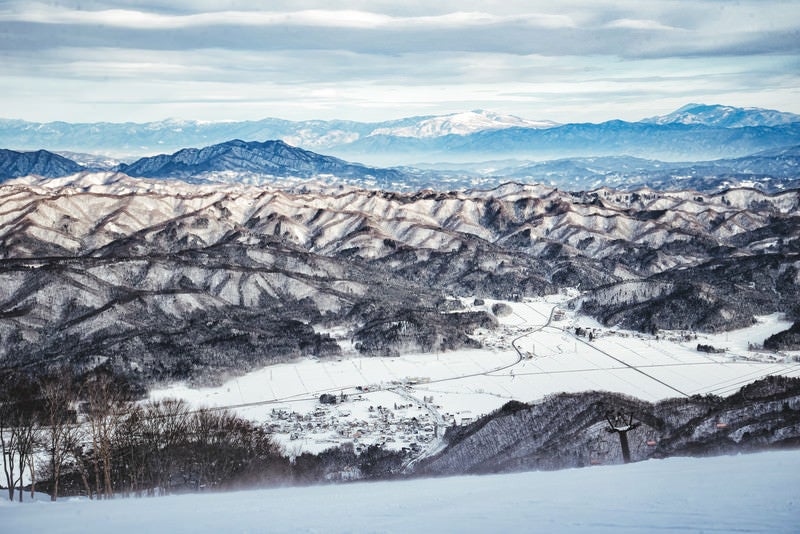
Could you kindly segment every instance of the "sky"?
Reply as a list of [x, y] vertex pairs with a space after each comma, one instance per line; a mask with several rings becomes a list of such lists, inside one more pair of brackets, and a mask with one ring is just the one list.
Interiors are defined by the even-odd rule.
[[670, 112], [690, 102], [760, 107], [800, 113], [800, 1], [673, 0], [669, 1], [609, 0], [519, 1], [386, 1], [378, 0], [320, 1], [187, 0], [0, 2], [0, 117], [35, 121], [108, 122], [140, 122], [173, 118], [205, 120], [244, 120], [274, 117], [296, 120], [333, 119], [372, 121], [482, 109], [556, 122], [596, 122], [613, 119], [636, 120]]

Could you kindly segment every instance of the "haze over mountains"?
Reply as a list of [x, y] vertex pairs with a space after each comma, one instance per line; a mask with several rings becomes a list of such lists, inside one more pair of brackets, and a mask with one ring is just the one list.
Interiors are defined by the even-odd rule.
[[538, 183], [573, 191], [589, 190], [605, 186], [626, 190], [648, 187], [659, 190], [689, 189], [712, 192], [738, 187], [753, 187], [769, 193], [796, 188], [800, 183], [797, 170], [800, 166], [800, 146], [771, 150], [739, 158], [710, 161], [674, 163], [623, 156], [576, 158], [526, 163], [506, 161], [479, 165], [439, 165], [421, 169], [409, 167], [387, 168], [369, 167], [289, 146], [281, 141], [249, 142], [234, 140], [200, 149], [182, 149], [174, 154], [141, 158], [130, 164], [84, 154], [69, 153], [76, 161], [42, 150], [35, 152], [0, 151], [0, 181], [31, 175], [58, 178], [85, 171], [119, 171], [134, 177], [179, 179], [190, 183], [237, 183], [256, 184], [292, 181], [300, 185], [310, 179], [396, 191], [415, 191], [423, 189], [460, 190], [471, 188], [493, 188], [507, 182]]
[[[240, 182], [258, 184], [281, 178], [305, 179], [325, 177], [339, 183], [393, 190], [492, 188], [508, 181], [539, 183], [575, 191], [607, 186], [628, 190], [646, 186], [661, 190], [690, 189], [712, 192], [734, 187], [754, 187], [769, 193], [797, 187], [800, 164], [800, 123], [797, 115], [775, 111], [692, 104], [666, 116], [630, 123], [615, 121], [599, 124], [559, 125], [478, 111], [439, 117], [410, 118], [377, 125], [331, 122], [293, 123], [278, 121], [283, 126], [271, 130], [263, 125], [277, 123], [271, 119], [254, 123], [187, 123], [190, 127], [174, 127], [177, 123], [138, 125], [112, 125], [66, 125], [54, 123], [33, 128], [26, 123], [15, 129], [6, 122], [6, 137], [14, 135], [16, 144], [38, 141], [49, 146], [81, 142], [81, 150], [89, 150], [99, 136], [112, 146], [116, 135], [135, 140], [140, 133], [160, 143], [237, 133], [245, 137], [267, 133], [303, 144], [375, 159], [401, 161], [413, 153], [414, 159], [431, 156], [434, 149], [449, 163], [422, 164], [417, 167], [384, 168], [352, 163], [278, 141], [227, 139], [218, 144], [145, 157], [130, 163], [85, 153], [63, 152], [59, 155], [42, 150], [33, 153], [4, 150], [0, 155], [0, 180], [33, 174], [57, 178], [84, 170], [116, 170], [136, 177], [175, 178], [193, 182]], [[652, 159], [661, 150], [657, 145], [689, 157], [711, 144], [717, 153], [729, 155], [723, 159], [673, 162]], [[559, 146], [555, 152], [576, 153], [580, 156], [546, 161], [507, 159], [527, 156]], [[467, 164], [457, 162], [463, 156], [475, 160], [486, 157], [495, 161]], [[347, 146], [330, 141], [346, 128]], [[411, 152], [398, 155], [395, 150], [402, 145]]]
[[351, 121], [307, 121], [295, 122], [272, 118], [255, 121], [231, 122], [211, 122], [176, 120], [147, 123], [32, 123], [19, 120], [0, 120], [0, 146], [16, 150], [39, 150], [88, 152], [128, 158], [174, 151], [189, 147], [201, 147], [238, 139], [247, 141], [282, 140], [288, 144], [354, 161], [381, 166], [408, 165], [423, 162], [450, 161], [458, 162], [510, 158], [542, 160], [567, 157], [621, 155], [673, 161], [688, 161], [738, 157], [769, 149], [800, 144], [800, 116], [756, 108], [738, 108], [690, 104], [668, 115], [632, 122], [613, 120], [597, 124], [559, 124], [544, 120], [530, 120], [480, 110], [443, 116], [413, 117], [378, 123], [362, 123]]

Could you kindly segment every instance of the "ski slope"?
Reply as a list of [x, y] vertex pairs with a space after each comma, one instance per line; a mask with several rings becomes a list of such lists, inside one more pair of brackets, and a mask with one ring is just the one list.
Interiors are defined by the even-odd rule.
[[150, 532], [192, 533], [215, 532], [522, 532], [759, 532], [782, 533], [796, 532], [800, 519], [800, 504], [795, 491], [800, 470], [800, 450], [707, 458], [674, 458], [614, 466], [601, 466], [561, 471], [282, 488], [214, 494], [199, 494], [154, 498], [95, 501], [68, 499], [51, 502], [12, 503], [0, 500], [4, 532], [106, 533], [120, 534]]

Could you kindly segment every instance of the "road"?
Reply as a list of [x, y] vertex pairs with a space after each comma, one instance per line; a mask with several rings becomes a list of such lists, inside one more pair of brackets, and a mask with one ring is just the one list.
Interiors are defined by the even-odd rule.
[[[569, 330], [565, 328], [557, 330], [568, 335], [577, 342], [579, 342], [595, 351], [627, 368], [639, 373], [684, 397], [689, 397], [688, 394], [656, 377], [644, 371], [640, 368], [632, 365], [622, 360], [603, 350]], [[512, 345], [519, 356], [519, 360], [514, 364], [505, 367], [507, 368], [512, 367], [520, 362], [523, 357], [522, 351], [516, 343], [520, 340], [532, 336], [551, 326], [553, 317], [556, 307], [553, 305], [546, 323], [529, 332], [517, 337], [512, 341]]]
[[[444, 433], [447, 423], [435, 406], [422, 402], [401, 388], [395, 388], [391, 390], [417, 403], [425, 406], [437, 422], [436, 432], [432, 441], [419, 455], [411, 459], [404, 466], [402, 470], [406, 471], [421, 460], [437, 453], [445, 447]], [[520, 363], [525, 356], [517, 344], [519, 340], [532, 335], [549, 326], [552, 321], [556, 306], [552, 306], [546, 322], [523, 334], [513, 339], [511, 344], [517, 354], [517, 358], [514, 362], [481, 372], [460, 375], [429, 381], [425, 385], [464, 379], [479, 376], [497, 376], [496, 373], [512, 368]]]
[[423, 401], [408, 392], [405, 386], [400, 386], [389, 390], [404, 398], [419, 405], [424, 406], [431, 415], [434, 420], [435, 426], [434, 436], [426, 448], [422, 450], [420, 454], [408, 460], [402, 467], [402, 471], [406, 472], [412, 468], [412, 466], [422, 459], [435, 454], [444, 448], [446, 444], [443, 438], [447, 423], [434, 404]]

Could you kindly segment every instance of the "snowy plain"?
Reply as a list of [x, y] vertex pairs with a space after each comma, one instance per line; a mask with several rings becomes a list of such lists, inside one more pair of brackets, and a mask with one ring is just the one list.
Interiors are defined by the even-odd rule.
[[[778, 314], [758, 317], [758, 324], [746, 329], [720, 334], [697, 334], [686, 332], [661, 332], [658, 337], [604, 327], [594, 320], [569, 310], [566, 305], [575, 294], [564, 294], [516, 302], [506, 302], [512, 313], [499, 317], [500, 327], [492, 331], [480, 330], [475, 333], [484, 348], [429, 354], [409, 354], [391, 358], [364, 357], [348, 351], [340, 358], [324, 360], [310, 359], [265, 367], [228, 381], [218, 387], [192, 388], [182, 383], [151, 392], [151, 399], [182, 398], [195, 407], [229, 407], [242, 416], [257, 422], [278, 423], [276, 413], [287, 412], [309, 416], [317, 411], [314, 428], [297, 428], [295, 432], [283, 422], [273, 427], [274, 436], [291, 455], [302, 451], [317, 452], [355, 438], [363, 445], [378, 443], [397, 450], [416, 441], [429, 442], [442, 433], [444, 426], [467, 423], [498, 408], [510, 400], [535, 402], [552, 393], [597, 390], [618, 392], [649, 401], [698, 394], [730, 395], [747, 383], [772, 374], [800, 376], [797, 353], [776, 354], [749, 350], [748, 343], [761, 343], [765, 337], [792, 326]], [[397, 426], [412, 419], [426, 423], [441, 422], [440, 428], [420, 428], [420, 434], [395, 436]], [[318, 398], [322, 393], [347, 394], [347, 402], [321, 409]], [[489, 309], [499, 301], [487, 300], [477, 306], [473, 298], [461, 299], [468, 310]], [[697, 351], [698, 342], [726, 349], [725, 353], [711, 354]], [[379, 429], [377, 407], [390, 411], [392, 418]], [[592, 340], [575, 334], [576, 326], [593, 333]], [[339, 332], [341, 345], [348, 345], [347, 332]]]
[[118, 534], [150, 532], [192, 533], [215, 532], [580, 532], [797, 532], [800, 524], [800, 498], [797, 494], [797, 475], [800, 471], [800, 450], [705, 458], [674, 458], [614, 466], [600, 466], [559, 471], [282, 488], [221, 493], [104, 501], [69, 499], [51, 502], [10, 503], [0, 500], [0, 515], [5, 532], [113, 533]]

